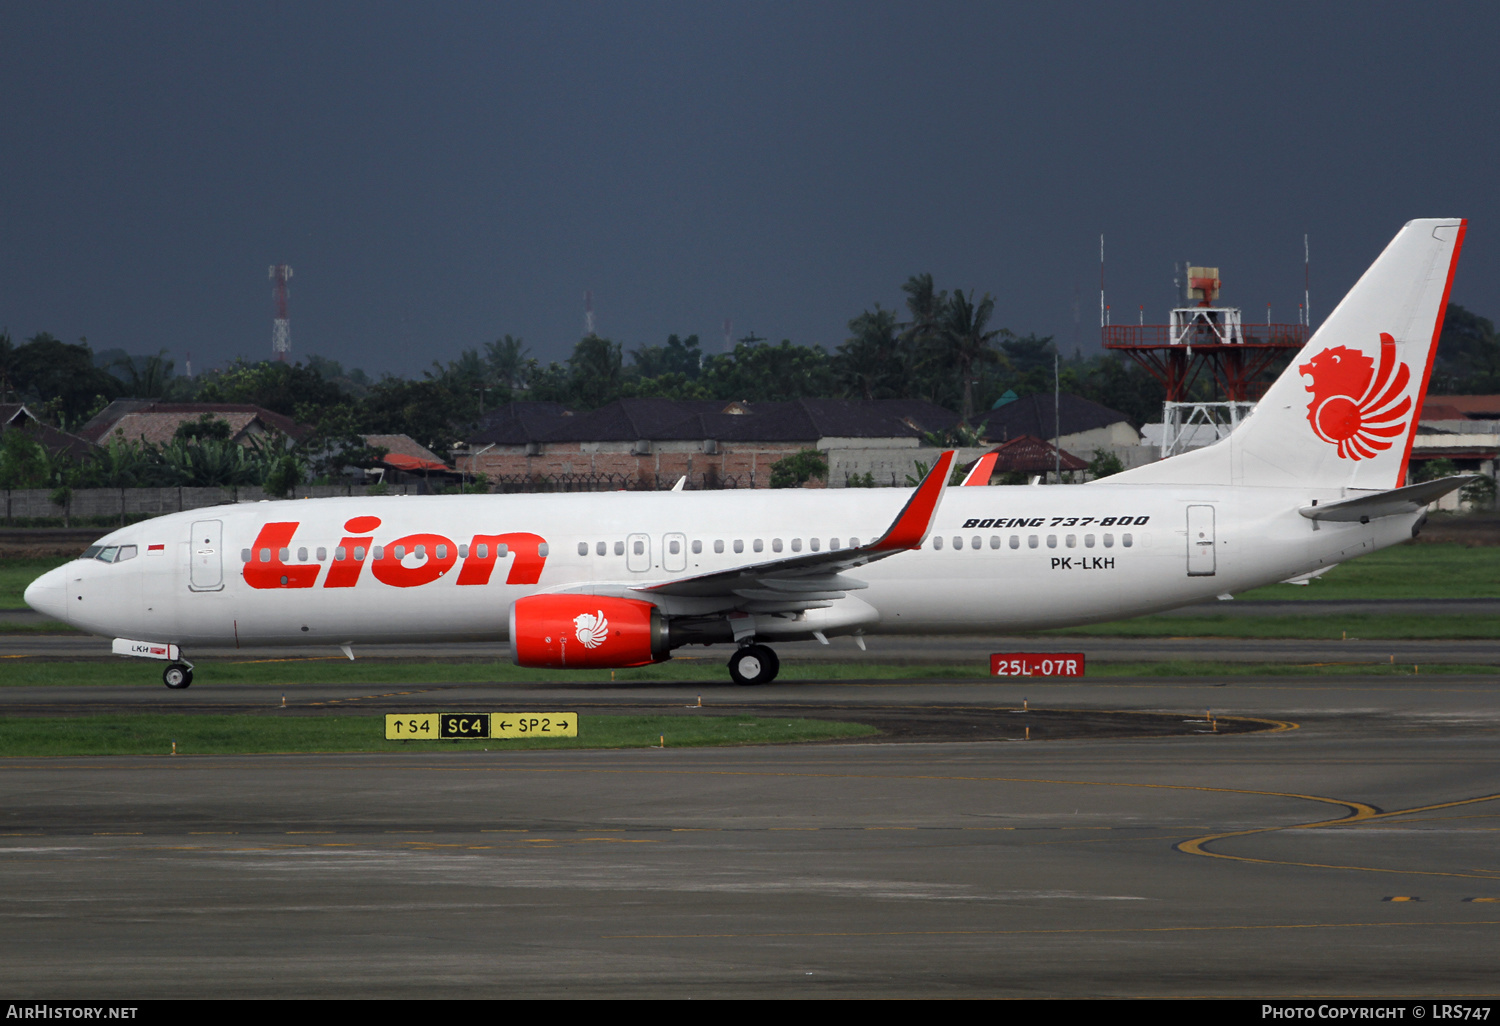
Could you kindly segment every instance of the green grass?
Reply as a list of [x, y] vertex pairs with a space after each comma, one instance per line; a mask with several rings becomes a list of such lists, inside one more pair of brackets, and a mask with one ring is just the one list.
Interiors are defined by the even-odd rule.
[[0, 560], [0, 610], [26, 608], [23, 596], [26, 587], [37, 578], [49, 570], [69, 562], [71, 558], [61, 557]]
[[1395, 546], [1339, 565], [1306, 586], [1274, 585], [1249, 591], [1237, 597], [1243, 600], [1325, 600], [1461, 598], [1500, 598], [1500, 547], [1470, 547], [1455, 543], [1413, 543]]
[[1330, 640], [1357, 639], [1500, 639], [1500, 618], [1478, 615], [1423, 615], [1341, 614], [1302, 616], [1245, 616], [1223, 615], [1187, 616], [1174, 615], [1152, 616], [1042, 632], [1041, 636], [1137, 637], [1208, 637], [1318, 639]]
[[524, 739], [469, 741], [387, 741], [384, 737], [384, 716], [210, 715], [139, 714], [71, 717], [6, 718], [0, 721], [0, 756], [171, 755], [174, 740], [178, 755], [310, 752], [431, 752], [656, 747], [664, 736], [667, 748], [801, 742], [878, 734], [877, 729], [862, 724], [816, 720], [685, 714], [670, 716], [581, 715], [578, 738]]

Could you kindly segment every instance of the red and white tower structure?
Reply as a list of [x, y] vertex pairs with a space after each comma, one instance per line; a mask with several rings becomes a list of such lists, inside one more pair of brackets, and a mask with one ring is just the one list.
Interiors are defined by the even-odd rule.
[[[1107, 349], [1122, 352], [1157, 378], [1165, 388], [1162, 452], [1163, 458], [1226, 435], [1248, 414], [1268, 384], [1261, 378], [1276, 362], [1303, 347], [1311, 332], [1301, 315], [1297, 323], [1271, 323], [1269, 304], [1265, 325], [1245, 322], [1240, 308], [1220, 305], [1221, 282], [1218, 267], [1189, 266], [1183, 304], [1171, 310], [1169, 324], [1115, 325], [1108, 323], [1108, 307], [1104, 304], [1101, 273], [1102, 344]], [[1222, 401], [1193, 401], [1189, 394], [1197, 378], [1207, 370]]]
[[272, 344], [273, 358], [283, 362], [290, 349], [290, 328], [288, 312], [288, 283], [293, 275], [292, 268], [284, 263], [269, 267], [269, 277], [272, 283], [274, 314]]

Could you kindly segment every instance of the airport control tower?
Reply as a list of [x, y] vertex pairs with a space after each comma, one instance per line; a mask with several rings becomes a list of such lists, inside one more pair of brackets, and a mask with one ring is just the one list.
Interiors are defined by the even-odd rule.
[[[1188, 266], [1182, 305], [1171, 310], [1169, 324], [1102, 325], [1102, 343], [1106, 349], [1121, 351], [1154, 375], [1165, 387], [1162, 448], [1163, 458], [1226, 436], [1252, 408], [1266, 385], [1258, 377], [1282, 356], [1302, 348], [1311, 332], [1303, 312], [1298, 323], [1271, 323], [1268, 312], [1266, 324], [1246, 324], [1240, 308], [1218, 305], [1222, 285], [1217, 267]], [[1218, 400], [1202, 402], [1189, 401], [1189, 391], [1206, 369], [1211, 374]]]

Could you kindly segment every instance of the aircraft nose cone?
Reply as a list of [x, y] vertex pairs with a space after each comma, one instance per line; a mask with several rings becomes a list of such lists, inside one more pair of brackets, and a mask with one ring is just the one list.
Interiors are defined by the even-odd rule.
[[24, 592], [24, 600], [33, 610], [60, 620], [66, 620], [68, 611], [65, 585], [66, 575], [64, 566], [47, 572], [30, 584]]

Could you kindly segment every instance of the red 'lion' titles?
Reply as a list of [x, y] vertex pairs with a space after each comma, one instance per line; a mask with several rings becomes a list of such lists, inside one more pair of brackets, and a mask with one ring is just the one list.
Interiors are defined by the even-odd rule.
[[[432, 533], [413, 533], [376, 547], [372, 532], [382, 523], [378, 517], [356, 517], [344, 524], [347, 534], [333, 551], [323, 588], [355, 587], [367, 561], [374, 579], [387, 586], [405, 588], [422, 586], [441, 579], [462, 559], [456, 586], [488, 585], [498, 560], [511, 557], [506, 585], [538, 584], [545, 562], [545, 539], [528, 531], [474, 536], [460, 558], [459, 547], [448, 537]], [[263, 524], [254, 542], [242, 572], [245, 582], [255, 589], [299, 589], [316, 587], [322, 564], [290, 558], [293, 537], [300, 525], [297, 521]]]

